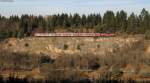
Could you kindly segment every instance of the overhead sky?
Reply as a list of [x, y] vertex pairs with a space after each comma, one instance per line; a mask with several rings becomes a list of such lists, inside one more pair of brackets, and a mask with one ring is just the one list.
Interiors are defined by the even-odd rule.
[[122, 9], [129, 13], [134, 12], [138, 14], [139, 14], [142, 9], [143, 8], [147, 8], [145, 9], [150, 10], [150, 0], [0, 0], [0, 14], [5, 16], [16, 15], [28, 14], [39, 15], [39, 14], [44, 15], [54, 14], [61, 13], [73, 13], [86, 14], [95, 13], [99, 13], [103, 14], [106, 10], [111, 10], [115, 12]]

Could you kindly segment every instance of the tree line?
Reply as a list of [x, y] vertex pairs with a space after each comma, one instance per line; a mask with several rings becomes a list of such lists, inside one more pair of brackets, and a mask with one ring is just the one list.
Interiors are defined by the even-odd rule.
[[64, 13], [55, 15], [44, 16], [38, 15], [40, 16], [28, 15], [23, 15], [19, 17], [20, 16], [15, 15], [8, 18], [5, 17], [0, 15], [0, 38], [15, 37], [25, 37], [30, 36], [36, 32], [56, 32], [57, 29], [62, 29], [67, 31], [68, 32], [90, 32], [87, 30], [92, 30], [92, 32], [107, 33], [121, 33], [138, 34], [142, 34], [149, 33], [150, 31], [150, 14], [147, 10], [143, 8], [143, 9], [139, 15], [134, 14], [136, 13], [132, 13], [129, 15], [123, 10], [119, 11], [116, 13], [115, 13], [112, 11], [106, 11], [103, 16], [100, 14], [98, 14], [80, 15], [76, 13], [74, 14], [68, 14]]

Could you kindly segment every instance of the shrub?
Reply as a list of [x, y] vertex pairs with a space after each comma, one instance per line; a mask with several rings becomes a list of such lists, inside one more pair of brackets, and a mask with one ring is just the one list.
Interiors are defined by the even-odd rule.
[[150, 30], [149, 30], [147, 31], [146, 31], [145, 35], [145, 39], [149, 40], [150, 38]]
[[81, 49], [80, 45], [77, 45], [77, 50], [81, 50]]
[[13, 44], [8, 44], [9, 47], [13, 46], [11, 45]]
[[53, 63], [55, 61], [48, 56], [44, 56], [44, 55], [40, 57], [40, 63]]
[[66, 50], [68, 49], [68, 45], [66, 44], [64, 44], [63, 49]]
[[150, 78], [150, 72], [144, 72], [146, 73], [142, 73], [141, 77], [146, 78]]
[[98, 43], [97, 48], [100, 48], [100, 45]]
[[27, 47], [30, 45], [27, 43], [26, 42], [24, 46]]
[[119, 69], [116, 68], [112, 71], [111, 76], [114, 78], [118, 78], [122, 76], [123, 74], [123, 72]]

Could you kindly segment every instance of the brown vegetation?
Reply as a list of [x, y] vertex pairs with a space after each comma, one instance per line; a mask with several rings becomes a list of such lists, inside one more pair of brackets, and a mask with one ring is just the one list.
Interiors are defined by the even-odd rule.
[[[78, 80], [87, 78], [90, 79], [113, 79], [122, 80], [120, 79], [126, 80], [131, 79], [136, 80], [140, 78], [141, 80], [144, 79], [150, 80], [149, 79], [150, 74], [149, 76], [150, 70], [149, 72], [150, 64], [149, 66], [150, 61], [150, 57], [145, 53], [147, 46], [147, 42], [146, 44], [144, 39], [139, 39], [131, 44], [123, 43], [126, 45], [122, 46], [117, 44], [113, 44], [114, 49], [111, 53], [108, 49], [105, 55], [93, 54], [95, 53], [89, 52], [85, 53], [81, 53], [83, 49], [84, 46], [89, 45], [87, 44], [82, 42], [78, 43], [76, 47], [75, 48], [76, 50], [80, 50], [80, 53], [71, 54], [63, 53], [58, 57], [54, 59], [51, 58], [51, 55], [47, 55], [44, 53], [37, 54], [33, 54], [25, 52], [14, 52], [6, 50], [0, 50], [0, 62], [1, 74], [3, 74], [5, 69], [9, 71], [6, 72], [11, 72], [12, 69], [14, 73], [18, 70], [16, 69], [21, 69], [22, 71], [31, 72], [33, 73], [27, 74], [24, 76], [27, 77], [32, 78], [30, 77], [37, 78], [55, 80], [63, 80], [67, 79], [74, 80]], [[64, 42], [66, 43], [62, 45], [62, 49], [66, 51], [70, 49], [72, 47], [70, 43]], [[31, 48], [33, 43], [29, 43], [27, 42], [22, 45], [29, 49]], [[99, 43], [95, 44], [95, 49], [101, 49], [102, 45], [103, 44]], [[14, 44], [12, 44], [11, 49], [12, 47]], [[9, 43], [11, 42], [6, 42]]]

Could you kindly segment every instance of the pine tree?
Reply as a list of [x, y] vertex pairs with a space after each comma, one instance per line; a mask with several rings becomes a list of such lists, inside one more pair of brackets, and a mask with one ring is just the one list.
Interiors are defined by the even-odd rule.
[[81, 19], [80, 15], [76, 13], [77, 14], [74, 14], [72, 21], [73, 21], [73, 25], [74, 27], [78, 27], [81, 26]]
[[86, 15], [83, 14], [82, 17], [81, 25], [85, 27], [86, 27], [87, 23], [87, 20]]
[[111, 33], [116, 31], [115, 18], [115, 16], [113, 12], [112, 11], [108, 11], [104, 14], [103, 21], [104, 31], [107, 32], [111, 32]]
[[122, 10], [119, 12], [117, 12], [116, 17], [116, 31], [123, 32], [125, 32], [127, 27], [127, 13]]
[[145, 33], [147, 31], [145, 30], [150, 30], [150, 23], [149, 25], [150, 21], [150, 16], [148, 11], [144, 9], [143, 9], [140, 16], [141, 21], [140, 25], [140, 29], [141, 33]]
[[136, 32], [137, 24], [137, 18], [135, 17], [137, 17], [133, 12], [129, 17], [128, 19], [127, 28], [126, 32], [129, 33], [135, 33]]

